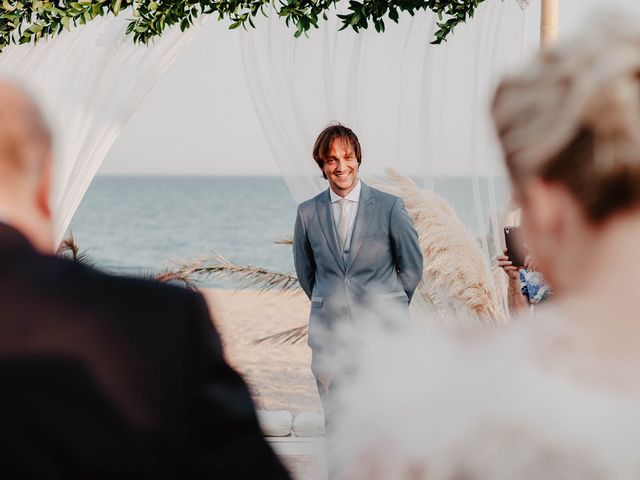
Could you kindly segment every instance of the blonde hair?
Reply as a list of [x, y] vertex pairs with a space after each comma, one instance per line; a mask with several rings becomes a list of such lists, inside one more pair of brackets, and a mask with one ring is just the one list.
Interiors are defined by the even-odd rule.
[[518, 75], [505, 79], [498, 88], [493, 105], [493, 118], [503, 147], [508, 169], [517, 190], [531, 176], [562, 183], [579, 202], [588, 218], [595, 222], [603, 221], [614, 213], [640, 204], [640, 32], [622, 18], [609, 15], [584, 29], [583, 33], [572, 41], [540, 54], [528, 68]]

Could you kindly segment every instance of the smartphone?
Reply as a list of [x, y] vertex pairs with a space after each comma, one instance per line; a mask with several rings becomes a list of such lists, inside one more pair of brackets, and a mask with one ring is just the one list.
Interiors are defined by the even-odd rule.
[[504, 227], [505, 243], [507, 250], [507, 255], [513, 266], [520, 267], [524, 266], [524, 261], [526, 254], [526, 250], [520, 229], [518, 226], [508, 226]]

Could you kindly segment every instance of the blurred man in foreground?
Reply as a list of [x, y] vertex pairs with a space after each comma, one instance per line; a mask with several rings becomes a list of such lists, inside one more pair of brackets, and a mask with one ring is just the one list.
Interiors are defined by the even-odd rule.
[[0, 81], [0, 385], [0, 470], [13, 478], [254, 478], [266, 479], [289, 478], [286, 472], [263, 438], [247, 388], [237, 373], [226, 364], [203, 297], [187, 290], [146, 281], [115, 277], [53, 256], [51, 214], [48, 204], [51, 164], [51, 134], [35, 104], [20, 89]]

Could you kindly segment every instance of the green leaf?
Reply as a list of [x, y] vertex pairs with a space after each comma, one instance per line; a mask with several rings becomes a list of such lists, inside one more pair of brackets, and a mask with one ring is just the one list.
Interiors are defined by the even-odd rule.
[[389, 11], [389, 18], [396, 23], [398, 23], [399, 18], [398, 11], [396, 8], [390, 8]]
[[[78, 25], [89, 23], [99, 16], [108, 15], [116, 16], [125, 8], [132, 7], [133, 20], [127, 23], [127, 34], [132, 36], [135, 42], [146, 42], [160, 35], [175, 24], [185, 31], [197, 16], [213, 14], [220, 19], [230, 18], [230, 28], [256, 26], [254, 21], [258, 11], [266, 15], [265, 9], [273, 7], [277, 15], [288, 27], [295, 25], [295, 38], [307, 33], [312, 27], [317, 28], [320, 17], [326, 21], [330, 15], [336, 15], [340, 20], [340, 31], [351, 26], [355, 32], [368, 28], [370, 22], [379, 33], [385, 32], [386, 17], [398, 24], [400, 20], [400, 12], [407, 12], [412, 16], [421, 11], [430, 11], [438, 18], [437, 31], [433, 34], [432, 43], [444, 42], [457, 26], [472, 19], [477, 8], [487, 0], [349, 0], [346, 15], [335, 12], [338, 7], [337, 0], [118, 0], [0, 0], [0, 52], [6, 44], [34, 41], [39, 38], [57, 34], [64, 29], [70, 30]], [[29, 30], [33, 25], [39, 25], [40, 31]]]

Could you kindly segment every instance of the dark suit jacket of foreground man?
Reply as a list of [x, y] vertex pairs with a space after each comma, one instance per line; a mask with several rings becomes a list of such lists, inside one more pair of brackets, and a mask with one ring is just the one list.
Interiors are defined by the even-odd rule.
[[247, 388], [237, 373], [225, 361], [203, 297], [194, 292], [153, 282], [111, 276], [73, 262], [37, 253], [19, 231], [0, 223], [0, 472], [3, 478], [89, 479], [108, 478], [146, 478], [273, 479], [288, 478], [288, 474], [263, 438]]
[[309, 344], [314, 352], [332, 353], [340, 339], [335, 337], [335, 324], [366, 318], [369, 308], [391, 305], [396, 313], [404, 310], [408, 318], [408, 305], [422, 276], [423, 258], [415, 228], [411, 219], [400, 198], [370, 187], [361, 181], [360, 197], [348, 253], [343, 252], [339, 245], [337, 232], [331, 208], [330, 194], [328, 189], [299, 205], [296, 220], [293, 246], [295, 269], [301, 286], [311, 301], [311, 310], [309, 320]]

